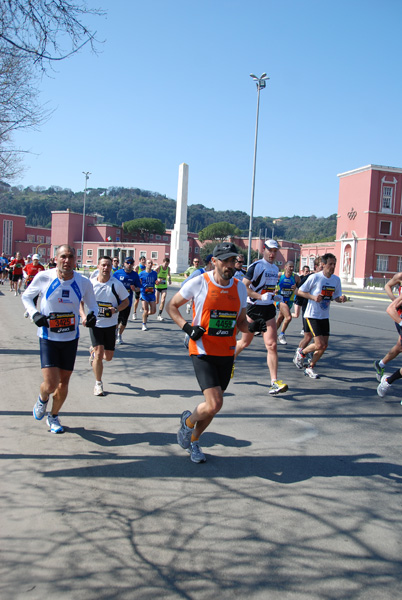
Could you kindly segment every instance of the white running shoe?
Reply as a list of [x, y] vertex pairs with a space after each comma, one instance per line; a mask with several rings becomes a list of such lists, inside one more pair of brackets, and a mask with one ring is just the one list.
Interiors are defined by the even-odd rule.
[[388, 383], [387, 378], [391, 375], [389, 374], [384, 374], [381, 378], [380, 384], [378, 385], [377, 389], [377, 393], [380, 397], [384, 397], [389, 391], [392, 385]]
[[148, 328], [146, 324], [144, 322], [142, 325], [142, 331], [148, 331]]
[[302, 350], [299, 346], [296, 350], [293, 360], [293, 362], [298, 369], [302, 369], [304, 365], [304, 358], [302, 355]]
[[132, 319], [133, 321], [137, 320], [137, 316], [136, 313], [133, 313], [132, 315]]
[[50, 414], [48, 414], [47, 419], [47, 423], [50, 428], [50, 432], [55, 434], [59, 434], [64, 433], [64, 429], [59, 420], [59, 419], [58, 415], [54, 416]]
[[42, 402], [39, 396], [33, 408], [33, 415], [36, 420], [42, 420], [46, 412], [47, 402]]
[[98, 383], [99, 382], [96, 382], [94, 388], [94, 395], [97, 396], [104, 396], [103, 386], [102, 382]]
[[314, 379], [319, 378], [318, 374], [314, 371], [313, 367], [309, 366], [310, 367], [306, 367], [304, 372], [306, 376], [307, 376]]
[[121, 345], [123, 343], [121, 335], [119, 334], [116, 338], [116, 345]]
[[277, 395], [277, 394], [286, 392], [288, 389], [288, 385], [286, 384], [281, 380], [277, 380], [272, 383], [270, 388], [268, 389], [268, 393], [271, 395]]
[[163, 322], [166, 320], [160, 315], [158, 315], [157, 318], [158, 321]]
[[280, 333], [278, 337], [278, 342], [283, 345], [287, 345], [287, 341], [285, 336], [284, 333]]
[[186, 313], [189, 314], [190, 314], [191, 310], [191, 304], [187, 304], [186, 307]]

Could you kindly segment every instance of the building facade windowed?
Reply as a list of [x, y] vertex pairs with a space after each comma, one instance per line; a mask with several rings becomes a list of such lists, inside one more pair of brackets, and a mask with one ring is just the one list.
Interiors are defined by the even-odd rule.
[[379, 231], [380, 235], [391, 235], [392, 227], [392, 226], [391, 222], [387, 221], [380, 221], [380, 226]]
[[388, 271], [388, 263], [389, 257], [385, 255], [377, 255], [376, 271], [379, 272], [384, 272]]
[[393, 187], [389, 186], [384, 186], [383, 189], [382, 198], [382, 202], [381, 211], [384, 212], [391, 213], [392, 211]]

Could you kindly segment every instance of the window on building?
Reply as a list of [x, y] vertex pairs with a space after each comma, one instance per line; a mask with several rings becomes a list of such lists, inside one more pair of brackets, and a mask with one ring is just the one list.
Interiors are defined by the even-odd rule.
[[[77, 252], [77, 257], [81, 257], [81, 249], [78, 249]], [[56, 255], [57, 248], [56, 246], [55, 249], [55, 253]]]
[[199, 252], [199, 248], [197, 245], [194, 250], [195, 254], [198, 254]]
[[27, 241], [30, 242], [30, 243], [35, 242], [35, 235], [29, 234], [27, 236]]
[[393, 188], [390, 186], [385, 186], [383, 187], [382, 200], [382, 212], [392, 212], [392, 206]]
[[51, 238], [50, 236], [46, 236], [46, 243], [49, 244], [51, 243]]
[[156, 251], [152, 251], [151, 254], [151, 259], [157, 260], [158, 258], [158, 252]]
[[121, 230], [120, 229], [116, 229], [116, 233], [119, 234], [121, 233]]
[[387, 221], [380, 221], [380, 226], [379, 231], [380, 235], [390, 235], [392, 227], [391, 226], [391, 222]]
[[38, 243], [44, 243], [45, 239], [45, 237], [43, 236], [39, 236], [38, 234], [37, 239]]
[[153, 240], [154, 234], [151, 233], [149, 237], [151, 240], [152, 238]]
[[388, 271], [388, 263], [389, 257], [385, 255], [377, 255], [377, 259], [376, 270], [378, 272], [384, 272]]
[[157, 234], [155, 234], [155, 239], [160, 240], [161, 239], [161, 235]]
[[146, 251], [140, 251], [139, 255], [141, 259], [142, 256], [146, 257]]
[[6, 218], [3, 222], [3, 246], [2, 250], [7, 254], [5, 255], [11, 255], [12, 250], [13, 228], [13, 221], [11, 220], [6, 220]]
[[164, 241], [168, 241], [168, 239], [169, 239], [167, 235], [164, 235], [163, 238]]
[[397, 271], [400, 272], [402, 271], [402, 257], [398, 257], [397, 264]]
[[92, 257], [93, 255], [93, 250], [91, 249], [87, 249], [87, 255], [88, 257]]

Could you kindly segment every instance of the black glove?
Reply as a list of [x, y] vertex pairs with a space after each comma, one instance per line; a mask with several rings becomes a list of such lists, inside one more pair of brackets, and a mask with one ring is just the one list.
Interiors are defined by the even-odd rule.
[[263, 318], [259, 318], [254, 321], [248, 324], [248, 328], [251, 333], [259, 332], [263, 332], [267, 331], [267, 328], [265, 320]]
[[48, 321], [46, 316], [40, 313], [41, 312], [36, 312], [33, 316], [32, 318], [35, 324], [39, 327], [49, 327]]
[[193, 326], [186, 322], [182, 328], [183, 331], [188, 334], [191, 339], [195, 341], [201, 338], [202, 336], [206, 331], [207, 330], [200, 326]]
[[86, 317], [86, 322], [85, 326], [89, 328], [94, 328], [96, 324], [96, 318], [93, 311], [92, 311], [88, 313]]

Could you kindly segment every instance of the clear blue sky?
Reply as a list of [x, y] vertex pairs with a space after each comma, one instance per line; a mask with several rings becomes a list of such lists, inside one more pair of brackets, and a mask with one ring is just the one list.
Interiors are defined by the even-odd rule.
[[18, 133], [17, 144], [35, 153], [25, 158], [26, 174], [14, 184], [68, 187], [77, 192], [85, 187], [83, 171], [90, 171], [89, 187], [136, 187], [158, 192], [176, 200], [179, 163], [189, 164], [189, 204], [250, 212], [257, 90], [249, 75], [267, 73], [270, 79], [261, 94], [254, 215], [278, 217], [297, 215], [327, 216], [337, 211], [339, 173], [371, 163], [402, 168], [401, 67], [402, 0], [146, 0], [90, 0], [89, 4], [107, 9], [107, 16], [90, 22], [104, 41], [97, 56], [86, 50], [57, 65], [57, 73], [40, 81], [41, 99], [55, 112], [39, 132]]

